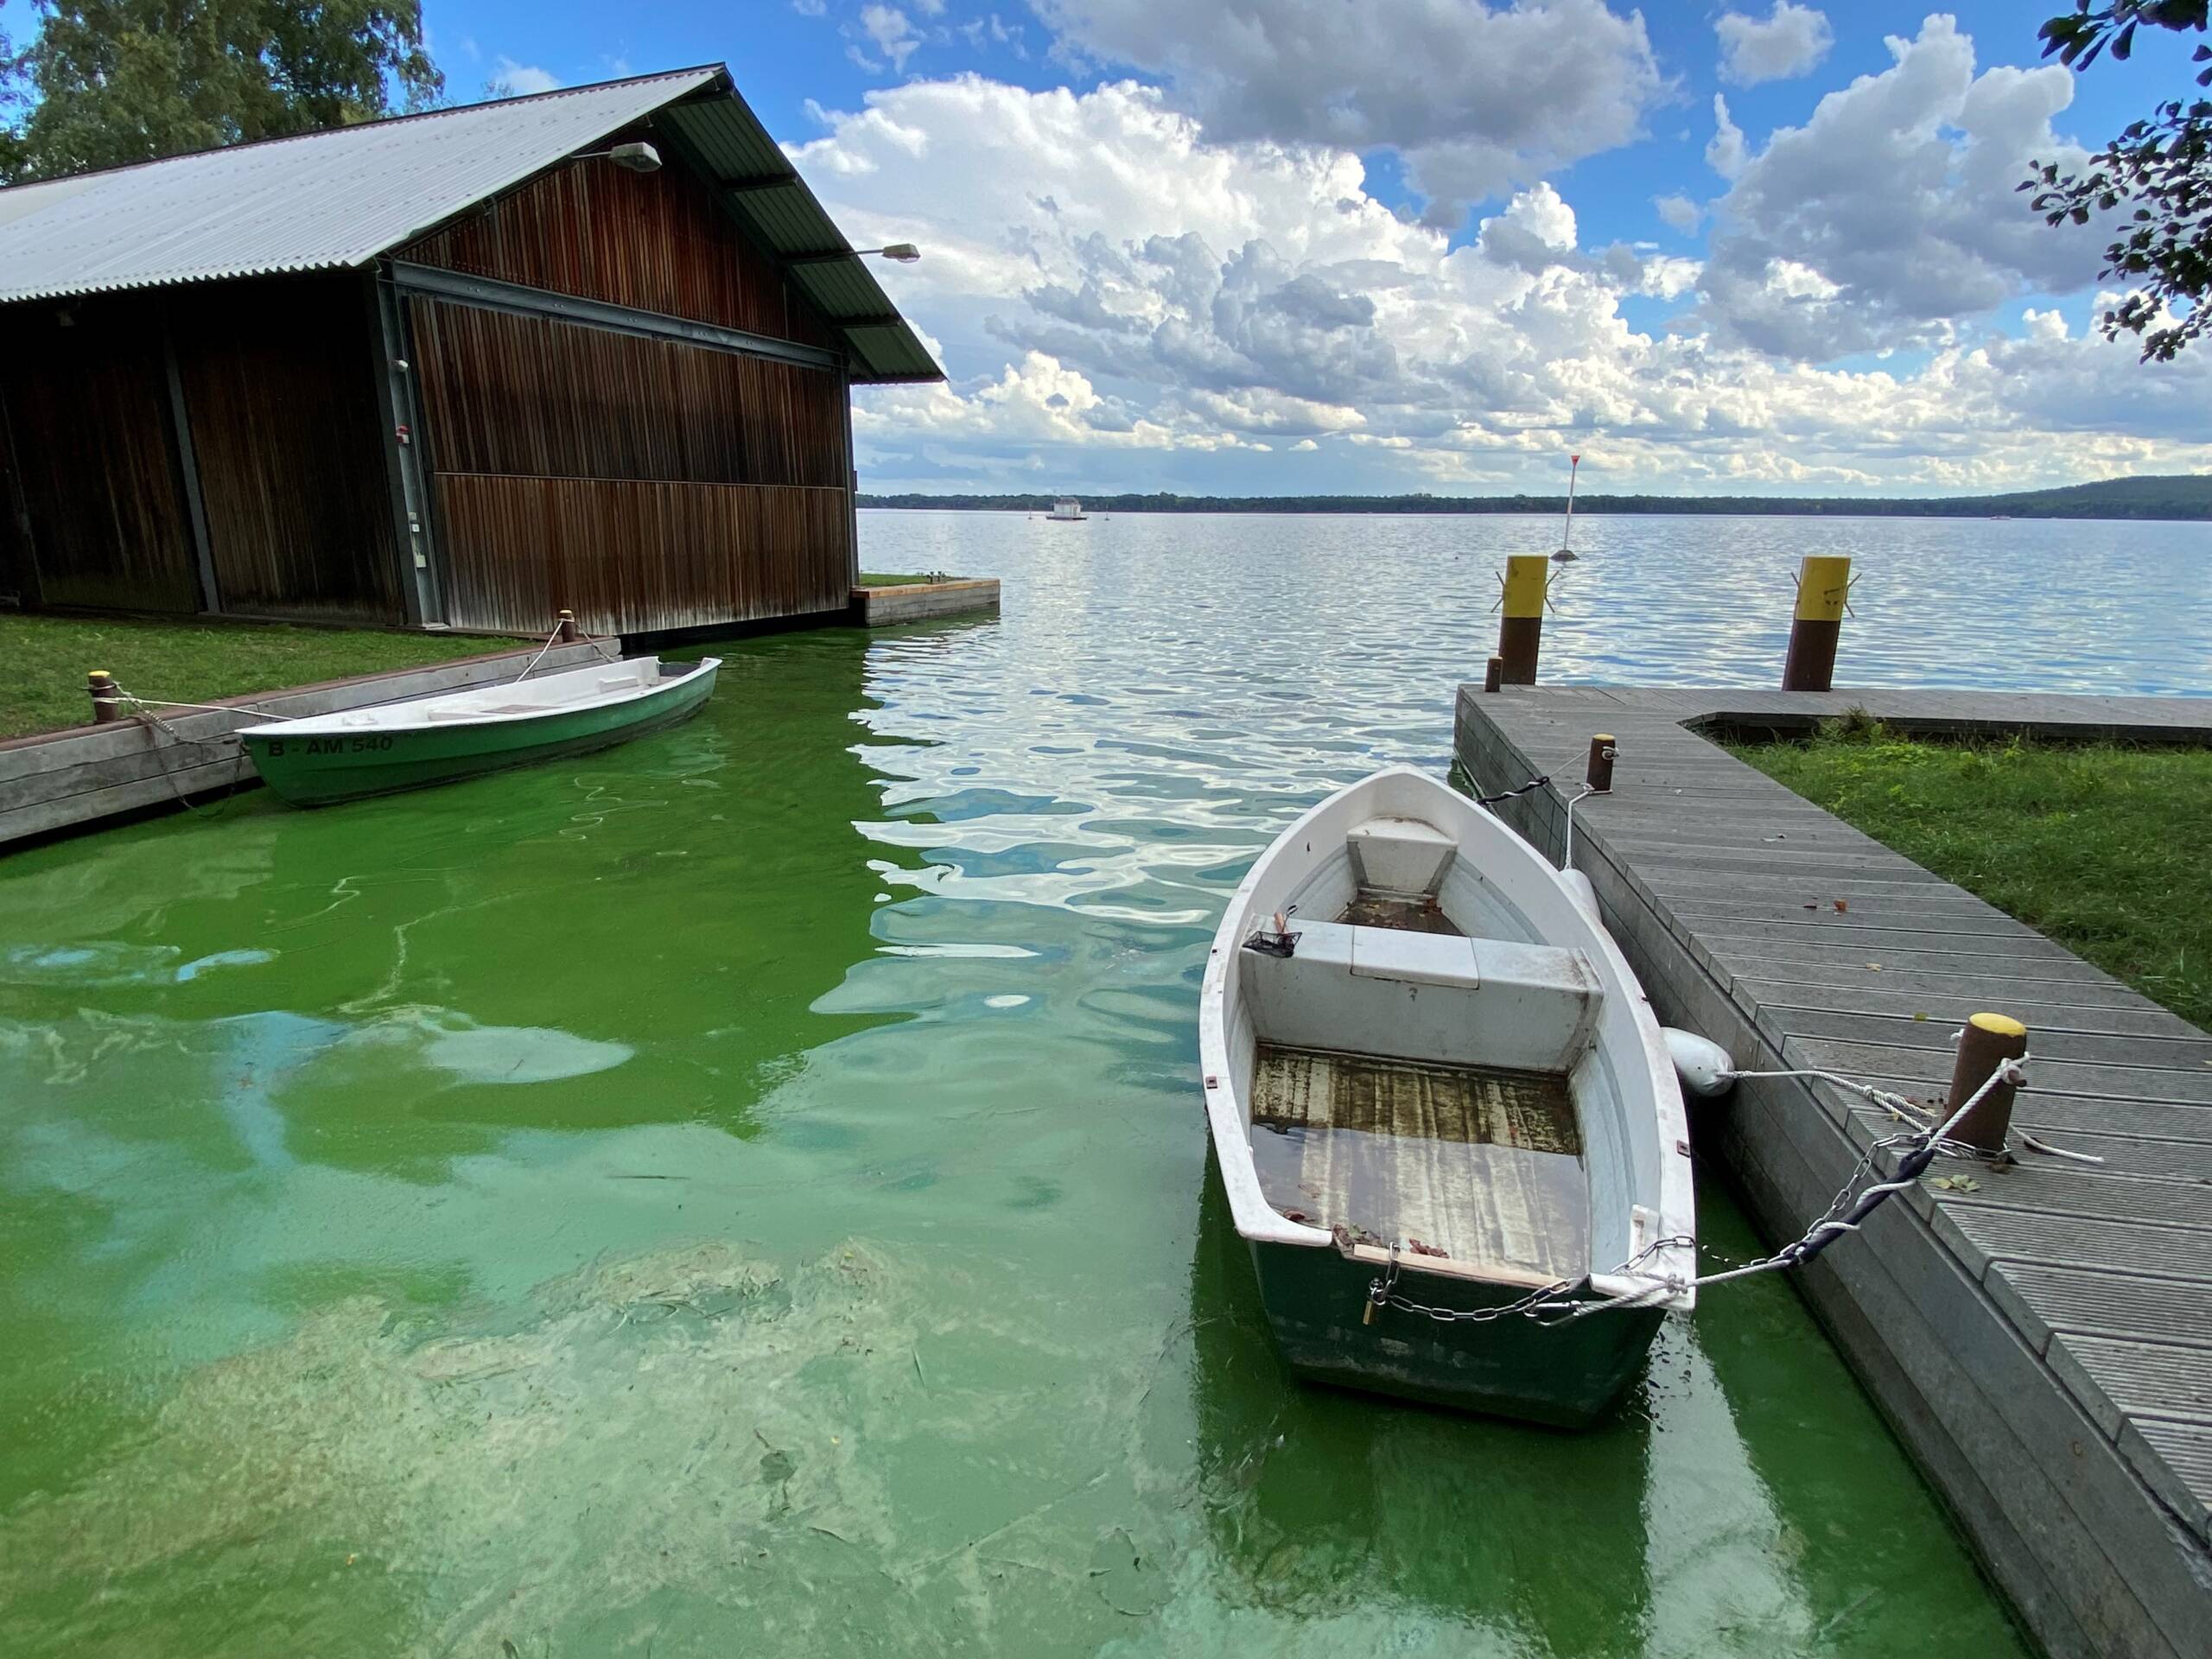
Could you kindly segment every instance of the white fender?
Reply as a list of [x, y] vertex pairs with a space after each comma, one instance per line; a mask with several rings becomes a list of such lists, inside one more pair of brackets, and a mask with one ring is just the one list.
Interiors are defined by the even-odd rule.
[[1577, 868], [1560, 871], [1560, 880], [1573, 895], [1576, 903], [1602, 928], [1604, 925], [1592, 883], [1586, 874]]
[[1681, 1083], [1687, 1090], [1701, 1096], [1716, 1096], [1726, 1092], [1733, 1085], [1733, 1063], [1726, 1051], [1719, 1045], [1694, 1033], [1674, 1027], [1662, 1027], [1662, 1033]]

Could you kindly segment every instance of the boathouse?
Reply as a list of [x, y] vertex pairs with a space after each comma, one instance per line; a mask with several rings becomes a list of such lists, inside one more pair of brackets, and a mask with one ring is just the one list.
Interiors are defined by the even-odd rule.
[[849, 386], [943, 378], [940, 369], [718, 65], [356, 125], [0, 189], [0, 604], [537, 632], [564, 607], [594, 632], [646, 633], [842, 612], [856, 576]]

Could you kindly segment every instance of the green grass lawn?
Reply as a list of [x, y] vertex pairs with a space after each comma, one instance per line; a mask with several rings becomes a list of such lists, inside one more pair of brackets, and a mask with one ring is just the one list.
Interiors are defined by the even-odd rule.
[[124, 689], [147, 697], [197, 702], [479, 654], [516, 643], [495, 637], [122, 619], [86, 619], [0, 613], [0, 738], [84, 724], [92, 717], [85, 682], [89, 670], [107, 670]]
[[2008, 741], [1917, 741], [1850, 722], [1808, 742], [1729, 746], [1733, 753], [1921, 865], [2014, 916], [2200, 1027], [2212, 1027], [2212, 750]]
[[865, 587], [912, 585], [946, 579], [940, 574], [887, 574], [862, 572], [858, 578], [858, 585]]

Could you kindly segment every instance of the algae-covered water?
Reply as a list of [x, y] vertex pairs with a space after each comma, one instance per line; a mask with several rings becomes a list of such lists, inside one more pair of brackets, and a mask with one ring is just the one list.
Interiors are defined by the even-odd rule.
[[[264, 794], [0, 860], [0, 1648], [7, 1655], [1120, 1655], [1755, 1656], [2019, 1652], [2010, 1626], [1940, 1510], [1784, 1282], [1732, 1285], [1662, 1334], [1645, 1380], [1608, 1426], [1569, 1436], [1302, 1389], [1275, 1366], [1243, 1256], [1210, 1184], [1195, 1077], [1195, 992], [1212, 922], [1250, 857], [1301, 805], [1387, 760], [1446, 765], [1452, 681], [1487, 652], [1486, 583], [1389, 524], [1261, 529], [1242, 550], [1181, 526], [870, 518], [872, 568], [982, 567], [1008, 578], [1002, 619], [872, 636], [841, 630], [733, 645], [710, 709], [690, 725], [588, 760], [321, 813], [289, 810]], [[1754, 1243], [1722, 1191], [1700, 1190], [1707, 1258], [1740, 1260]]]

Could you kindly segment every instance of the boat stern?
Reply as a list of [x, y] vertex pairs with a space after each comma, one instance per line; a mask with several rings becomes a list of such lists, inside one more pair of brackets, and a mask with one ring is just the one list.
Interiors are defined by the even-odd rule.
[[[1312, 1381], [1565, 1428], [1585, 1427], [1607, 1413], [1640, 1370], [1666, 1310], [1658, 1306], [1612, 1309], [1571, 1322], [1545, 1321], [1501, 1310], [1530, 1294], [1525, 1287], [1421, 1273], [1400, 1263], [1396, 1295], [1446, 1316], [1372, 1305], [1371, 1288], [1388, 1270], [1337, 1248], [1253, 1242], [1250, 1247], [1271, 1331], [1281, 1358], [1300, 1376]], [[1560, 1301], [1589, 1300], [1592, 1293], [1582, 1287], [1560, 1293]]]

